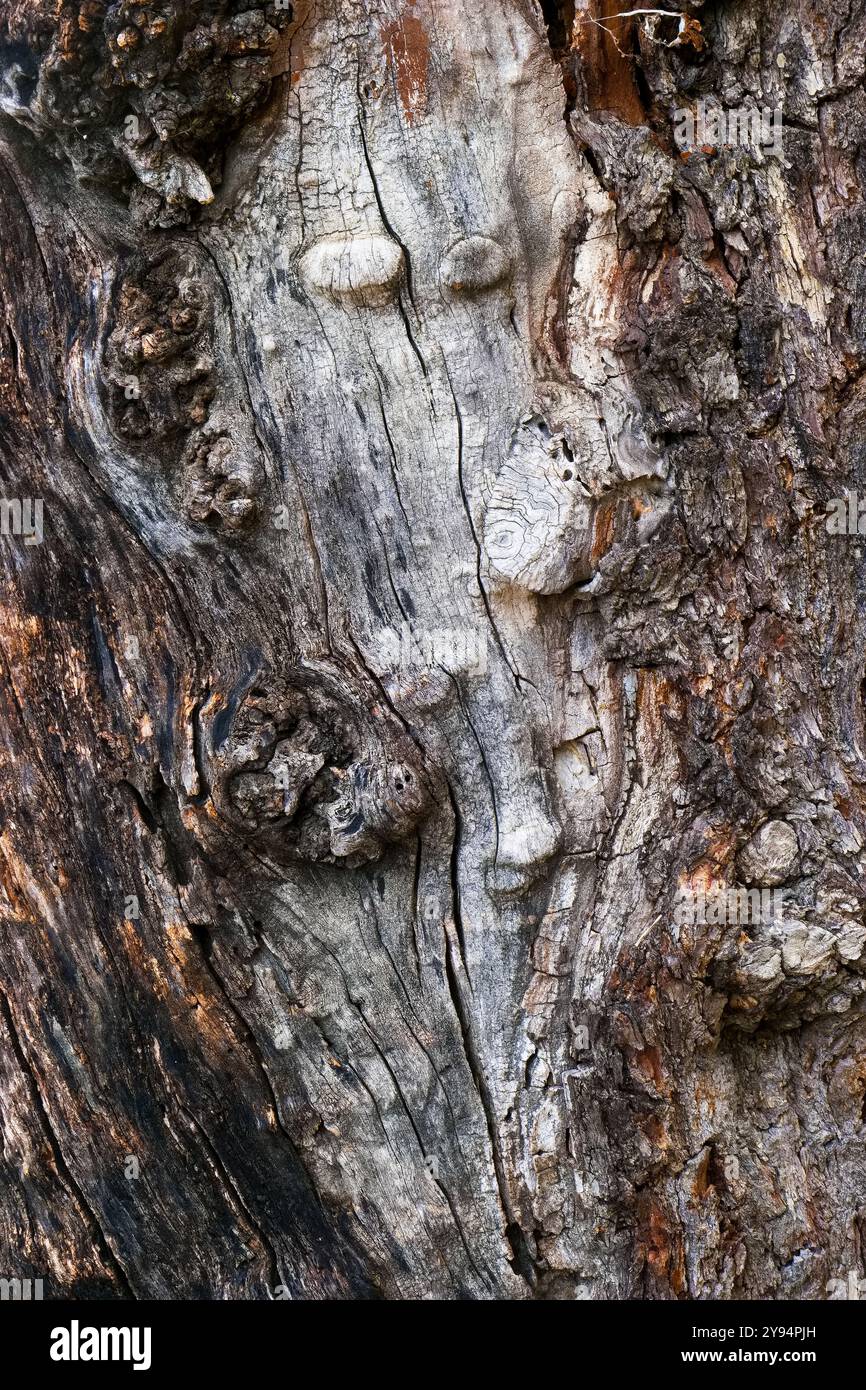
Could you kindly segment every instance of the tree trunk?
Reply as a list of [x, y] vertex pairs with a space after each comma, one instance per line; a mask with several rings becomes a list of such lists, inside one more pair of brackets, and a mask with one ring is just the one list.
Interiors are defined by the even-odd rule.
[[864, 189], [866, 5], [729, 0], [629, 15], [608, 0], [343, 0], [247, 8], [244, 0], [0, 0], [0, 460], [2, 464], [2, 953], [0, 957], [0, 1276], [43, 1278], [52, 1298], [820, 1299], [841, 1296], [865, 1273], [866, 1155], [864, 604], [855, 489], [866, 486]]

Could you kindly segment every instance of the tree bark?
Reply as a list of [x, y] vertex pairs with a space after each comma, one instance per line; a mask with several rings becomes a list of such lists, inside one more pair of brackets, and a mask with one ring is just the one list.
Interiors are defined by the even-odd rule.
[[[865, 1274], [866, 1156], [864, 597], [859, 538], [827, 523], [835, 501], [866, 485], [864, 190], [866, 6], [730, 0], [631, 14], [607, 0], [337, 0], [249, 7], [249, 0], [0, 0], [0, 461], [4, 501], [0, 796], [0, 1276], [44, 1279], [52, 1297], [247, 1299], [827, 1299]], [[776, 892], [778, 911], [711, 919], [718, 888]], [[780, 109], [778, 141], [728, 116]], [[699, 121], [703, 101], [727, 113], [718, 140]], [[27, 530], [28, 502], [43, 503], [43, 536]]]

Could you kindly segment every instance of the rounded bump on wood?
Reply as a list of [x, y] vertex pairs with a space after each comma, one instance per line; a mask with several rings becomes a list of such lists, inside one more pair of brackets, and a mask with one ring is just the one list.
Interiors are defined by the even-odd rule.
[[510, 260], [503, 248], [497, 241], [482, 235], [472, 235], [459, 240], [448, 251], [442, 263], [440, 277], [442, 285], [453, 293], [471, 295], [493, 288], [507, 277], [510, 269]]
[[776, 819], [765, 822], [739, 853], [738, 868], [744, 882], [755, 885], [775, 887], [794, 875], [799, 857], [799, 845], [796, 831], [792, 825], [784, 820]]
[[220, 816], [276, 861], [306, 861], [354, 866], [378, 860], [386, 846], [409, 838], [430, 809], [432, 781], [418, 749], [395, 719], [346, 682], [345, 674], [306, 665], [285, 676], [260, 675], [234, 705], [228, 721], [222, 703], [210, 727], [211, 797]]
[[212, 179], [226, 140], [268, 95], [275, 77], [271, 55], [295, 19], [292, 6], [251, 8], [240, 14], [225, 0], [202, 0], [193, 7], [180, 0], [160, 0], [160, 4], [114, 5], [77, 0], [59, 7], [53, 0], [27, 0], [27, 4], [0, 6], [0, 109], [63, 152], [78, 178], [129, 197], [133, 216], [146, 226], [173, 227], [188, 222], [195, 208], [213, 201]]
[[302, 281], [309, 288], [338, 302], [367, 307], [382, 307], [396, 299], [404, 266], [404, 255], [401, 247], [392, 238], [379, 234], [337, 235], [324, 237], [312, 244], [300, 258], [299, 269]]
[[107, 397], [107, 412], [118, 435], [133, 444], [146, 440], [172, 441], [207, 422], [216, 392], [213, 299], [209, 285], [184, 253], [164, 251], [155, 256], [137, 258], [113, 290], [110, 311], [112, 324], [101, 366]]
[[491, 574], [528, 591], [544, 594], [559, 593], [576, 582], [589, 580], [592, 570], [592, 525], [595, 502], [576, 472], [572, 451], [564, 435], [554, 432], [542, 418], [530, 416], [519, 425], [504, 463], [492, 487], [484, 518], [483, 548]]
[[258, 520], [261, 509], [257, 495], [264, 479], [261, 464], [225, 433], [211, 430], [199, 430], [193, 435], [184, 454], [182, 503], [184, 512], [189, 520], [215, 530], [237, 535], [247, 532]]
[[485, 882], [487, 890], [494, 901], [502, 901], [524, 895], [549, 873], [563, 843], [563, 828], [553, 808], [542, 778], [533, 772], [526, 780], [521, 799], [512, 806], [505, 806], [495, 849], [486, 867]]

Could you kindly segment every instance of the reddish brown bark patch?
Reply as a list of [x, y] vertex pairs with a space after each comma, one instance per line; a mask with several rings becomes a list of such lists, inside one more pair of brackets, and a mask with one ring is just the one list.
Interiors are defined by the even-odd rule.
[[615, 521], [616, 499], [602, 501], [597, 508], [593, 518], [593, 531], [590, 556], [592, 565], [596, 567], [612, 545], [615, 537]]
[[695, 1200], [702, 1201], [714, 1187], [711, 1166], [712, 1150], [708, 1147], [704, 1152], [696, 1170], [692, 1184], [692, 1194]]
[[399, 100], [407, 121], [410, 125], [426, 107], [428, 73], [430, 52], [429, 39], [423, 25], [418, 17], [405, 12], [400, 18], [383, 27], [381, 33], [385, 58], [392, 72]]
[[672, 1292], [677, 1297], [681, 1296], [686, 1288], [684, 1251], [681, 1233], [677, 1228], [676, 1221], [668, 1209], [653, 1197], [642, 1194], [638, 1204], [638, 1231], [636, 1249], [638, 1257], [659, 1284]]
[[635, 62], [631, 52], [634, 42], [635, 18], [614, 18], [630, 7], [616, 4], [616, 0], [595, 0], [587, 15], [576, 17], [572, 45], [582, 62], [583, 77], [590, 111], [602, 110], [612, 112], [634, 126], [645, 124], [647, 114], [642, 103], [635, 78]]

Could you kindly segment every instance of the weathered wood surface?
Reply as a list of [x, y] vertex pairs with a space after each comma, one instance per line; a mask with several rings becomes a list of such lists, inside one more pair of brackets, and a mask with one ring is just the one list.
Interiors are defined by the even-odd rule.
[[[855, 536], [828, 534], [826, 507], [864, 477], [864, 6], [730, 0], [626, 20], [609, 0], [538, 6], [529, 0], [344, 0], [296, 5], [0, 0], [0, 458], [4, 498], [44, 499], [44, 541], [1, 540], [0, 1277], [44, 1277], [53, 1296], [215, 1298], [823, 1298], [863, 1265], [866, 923], [862, 553]], [[677, 148], [677, 114], [710, 96], [727, 108], [781, 108], [781, 147]], [[677, 891], [713, 881], [783, 890], [783, 918], [751, 926], [676, 922]]]

